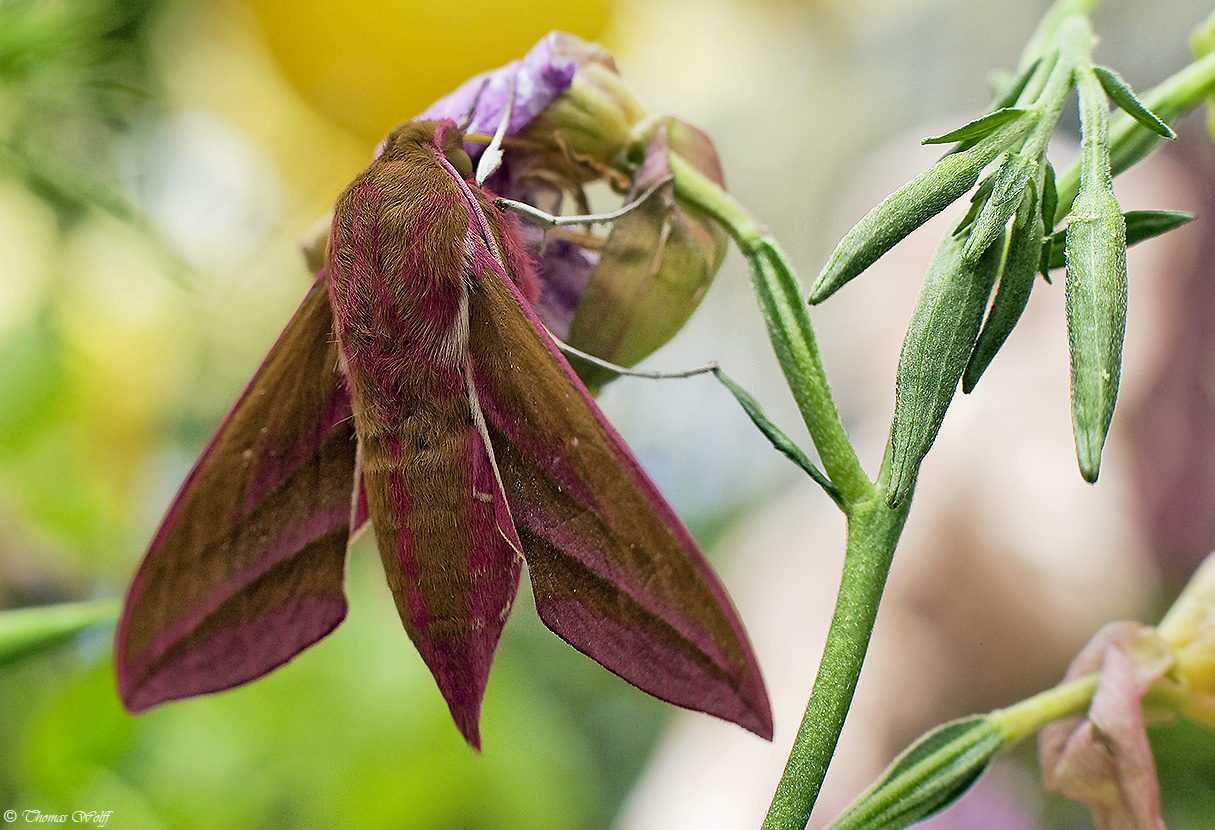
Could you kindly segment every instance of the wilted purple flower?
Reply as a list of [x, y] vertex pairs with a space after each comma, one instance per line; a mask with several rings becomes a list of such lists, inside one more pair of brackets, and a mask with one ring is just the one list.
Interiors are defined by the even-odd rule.
[[[492, 134], [498, 129], [505, 106], [513, 88], [512, 116], [505, 132], [512, 136], [536, 116], [559, 94], [569, 88], [577, 67], [576, 60], [561, 56], [562, 33], [549, 33], [523, 57], [495, 70], [484, 72], [469, 79], [454, 91], [431, 104], [419, 117], [433, 119], [447, 118], [463, 124], [468, 133]], [[473, 153], [474, 161], [480, 153]]]
[[660, 189], [624, 216], [614, 222], [586, 290], [575, 309], [569, 328], [569, 341], [581, 349], [623, 366], [632, 366], [672, 338], [683, 327], [703, 297], [726, 253], [727, 233], [717, 221], [678, 197], [673, 181], [672, 154], [676, 154], [694, 166], [716, 186], [723, 186], [723, 178], [712, 142], [703, 132], [670, 116], [657, 122], [628, 198], [632, 202], [658, 185]]
[[[683, 326], [700, 301], [725, 256], [726, 233], [720, 224], [682, 198], [673, 180], [672, 154], [678, 154], [696, 174], [720, 188], [724, 181], [712, 141], [696, 128], [671, 117], [649, 118], [621, 78], [610, 55], [599, 46], [557, 31], [546, 36], [523, 59], [475, 77], [427, 109], [422, 117], [469, 118], [469, 132], [491, 134], [498, 127], [512, 84], [515, 95], [502, 166], [486, 183], [495, 193], [558, 214], [568, 196], [579, 214], [589, 213], [584, 185], [601, 180], [626, 193], [626, 204], [645, 196], [646, 202], [613, 223], [605, 239], [586, 231], [573, 233], [525, 227], [525, 238], [536, 262], [542, 290], [534, 308], [551, 333], [578, 348], [624, 366], [633, 365], [669, 340]], [[469, 153], [476, 159], [481, 146], [469, 144]]]

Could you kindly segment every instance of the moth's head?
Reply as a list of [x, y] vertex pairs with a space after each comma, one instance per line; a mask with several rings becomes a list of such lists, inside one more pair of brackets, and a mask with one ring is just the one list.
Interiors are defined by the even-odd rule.
[[464, 133], [454, 122], [445, 119], [440, 121], [416, 120], [405, 121], [393, 129], [377, 148], [373, 156], [376, 160], [391, 161], [409, 156], [425, 148], [437, 148], [464, 179], [473, 176], [473, 164], [467, 152], [463, 149]]
[[448, 161], [464, 179], [472, 178], [474, 169], [473, 162], [464, 148], [465, 132], [450, 120], [435, 122], [434, 139], [435, 143]]

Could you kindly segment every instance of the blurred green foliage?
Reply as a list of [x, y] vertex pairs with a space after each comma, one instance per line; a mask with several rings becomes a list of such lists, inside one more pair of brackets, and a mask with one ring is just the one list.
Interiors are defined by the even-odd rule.
[[661, 723], [664, 708], [589, 663], [547, 633], [533, 616], [509, 628], [485, 703], [485, 755], [473, 754], [460, 739], [429, 674], [401, 630], [373, 552], [360, 543], [351, 559], [351, 616], [331, 637], [264, 679], [224, 694], [177, 703], [133, 719], [121, 709], [113, 690], [107, 629], [68, 651], [21, 663], [0, 674], [0, 699], [7, 701], [0, 722], [5, 748], [0, 759], [0, 806], [62, 814], [81, 809], [115, 810], [115, 827], [233, 828], [396, 827], [437, 828], [601, 827], [608, 824]]
[[156, 80], [150, 69], [146, 47], [146, 29], [162, 0], [13, 0], [0, 5], [0, 134], [0, 171], [23, 179], [28, 187], [58, 209], [66, 221], [98, 206], [128, 214], [118, 186], [119, 155], [125, 130], [156, 102]]

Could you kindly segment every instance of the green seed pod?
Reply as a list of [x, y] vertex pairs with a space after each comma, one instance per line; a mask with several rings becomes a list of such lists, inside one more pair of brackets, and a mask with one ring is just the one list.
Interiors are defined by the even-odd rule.
[[1103, 447], [1116, 402], [1119, 381], [1127, 302], [1126, 224], [1113, 193], [1109, 162], [1108, 131], [1108, 109], [1101, 85], [1090, 67], [1079, 67], [1075, 75], [1080, 97], [1082, 136], [1081, 182], [1069, 216], [1065, 247], [1066, 269], [1066, 303], [1071, 369], [1072, 416], [1078, 463], [1083, 477], [1090, 482], [1097, 480]]
[[1037, 200], [1037, 188], [1032, 185], [1025, 189], [1012, 226], [995, 296], [962, 377], [962, 390], [969, 393], [1016, 325], [1026, 305], [1038, 272], [1044, 235], [1044, 224]]
[[818, 277], [811, 291], [810, 303], [819, 303], [866, 269], [899, 241], [973, 187], [983, 169], [1007, 147], [1019, 139], [1035, 121], [1035, 113], [1027, 112], [1000, 127], [969, 149], [946, 155], [933, 166], [890, 195], [858, 222], [841, 241]]
[[1127, 302], [1127, 283], [1125, 249], [1125, 223], [1112, 194], [1105, 190], [1086, 199], [1083, 185], [1073, 207], [1067, 235], [1066, 256], [1066, 303], [1071, 366], [1072, 414], [1078, 461], [1083, 477], [1091, 483], [1097, 479], [1102, 449], [1112, 417], [1118, 391]]
[[992, 287], [1000, 266], [1004, 246], [1000, 241], [990, 246], [975, 263], [964, 260], [965, 236], [955, 236], [951, 229], [938, 245], [919, 296], [904, 341], [896, 376], [895, 407], [890, 439], [891, 473], [885, 500], [893, 507], [907, 499], [913, 489], [920, 463], [934, 441], [974, 345]]
[[877, 782], [827, 825], [826, 830], [900, 830], [936, 814], [966, 793], [994, 756], [1010, 744], [998, 713], [988, 715], [975, 715], [946, 723], [926, 733], [894, 760]]

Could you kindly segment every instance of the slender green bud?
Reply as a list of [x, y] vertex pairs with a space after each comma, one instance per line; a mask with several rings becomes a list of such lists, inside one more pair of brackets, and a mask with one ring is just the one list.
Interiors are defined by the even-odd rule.
[[984, 168], [1009, 146], [1018, 141], [1036, 120], [1033, 112], [1026, 112], [1001, 126], [969, 149], [946, 155], [931, 168], [907, 183], [869, 212], [841, 241], [811, 289], [810, 303], [819, 303], [866, 269], [899, 241], [972, 188]]
[[1082, 147], [1080, 186], [1069, 216], [1065, 247], [1066, 267], [1066, 304], [1071, 365], [1072, 416], [1078, 463], [1083, 477], [1091, 483], [1097, 479], [1102, 451], [1117, 398], [1127, 303], [1126, 225], [1112, 190], [1108, 138], [1108, 108], [1102, 86], [1090, 67], [1082, 66], [1075, 73], [1080, 96]]
[[906, 334], [896, 376], [895, 407], [890, 440], [891, 474], [886, 497], [888, 504], [896, 507], [911, 494], [921, 461], [935, 439], [971, 353], [1002, 258], [1003, 244], [993, 244], [976, 262], [967, 262], [963, 256], [965, 239], [949, 231], [940, 242], [925, 279]]
[[1044, 232], [1044, 224], [1037, 197], [1037, 188], [1032, 185], [1025, 189], [1012, 226], [995, 296], [971, 354], [962, 378], [962, 391], [969, 393], [1016, 325], [1028, 301], [1040, 264]]
[[1037, 155], [1028, 157], [1018, 154], [1006, 158], [997, 173], [991, 191], [970, 232], [964, 254], [966, 259], [975, 260], [999, 237], [1021, 202], [1026, 189], [1036, 178], [1043, 159]]
[[940, 726], [922, 736], [896, 759], [875, 784], [827, 826], [827, 830], [900, 830], [934, 815], [954, 802], [969, 789], [995, 755], [1007, 746], [1008, 741], [997, 718], [987, 715], [966, 717]]
[[976, 260], [1006, 227], [1021, 200], [1022, 192], [1031, 181], [1037, 181], [1045, 162], [1046, 148], [1066, 101], [1073, 82], [1074, 67], [1087, 58], [1095, 40], [1084, 17], [1073, 16], [1060, 23], [1060, 47], [1043, 86], [1034, 103], [1034, 109], [1039, 116], [1037, 122], [1016, 154], [1005, 160], [997, 174], [991, 193], [978, 212], [964, 255], [969, 260]]

